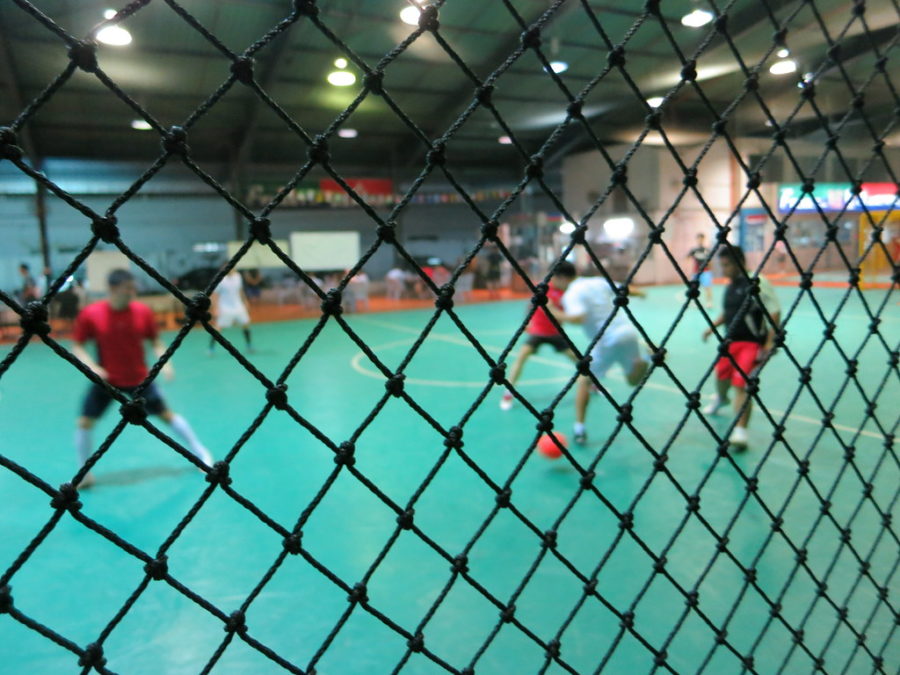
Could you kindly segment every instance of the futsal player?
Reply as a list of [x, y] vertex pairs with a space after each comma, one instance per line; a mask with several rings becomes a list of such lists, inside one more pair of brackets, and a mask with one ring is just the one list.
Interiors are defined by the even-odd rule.
[[[759, 296], [755, 299], [750, 293], [752, 282], [744, 272], [745, 257], [742, 249], [734, 245], [721, 250], [719, 256], [722, 272], [730, 281], [723, 298], [723, 311], [712, 326], [727, 326], [723, 338], [728, 340], [728, 356], [719, 357], [715, 367], [717, 391], [711, 403], [704, 410], [704, 414], [715, 415], [729, 402], [729, 390], [734, 389], [734, 411], [739, 417], [728, 441], [737, 448], [744, 449], [748, 446], [747, 427], [751, 411], [752, 399], [748, 400], [745, 377], [767, 360], [774, 345], [774, 339], [780, 320], [780, 305], [772, 287], [765, 278], [759, 277]], [[705, 342], [713, 332], [713, 327], [708, 327], [702, 335]]]
[[[219, 283], [212, 295], [212, 304], [211, 308], [215, 327], [220, 331], [236, 324], [241, 326], [248, 354], [253, 352], [250, 329], [250, 319], [242, 275], [233, 267], [228, 274]], [[210, 356], [214, 353], [215, 339], [211, 337], [208, 350]]]
[[[144, 352], [144, 340], [150, 341], [155, 355], [160, 358], [165, 351], [165, 347], [159, 337], [154, 315], [147, 305], [135, 301], [136, 285], [133, 275], [125, 269], [115, 269], [108, 276], [108, 299], [93, 303], [84, 308], [76, 319], [72, 352], [81, 362], [109, 384], [128, 394], [132, 394], [148, 375]], [[167, 407], [155, 383], [151, 383], [140, 392], [148, 413], [160, 416], [184, 442], [192, 454], [209, 467], [213, 462], [212, 456], [199, 440], [186, 420]], [[99, 384], [91, 383], [83, 401], [81, 414], [77, 421], [75, 443], [79, 461], [83, 466], [92, 452], [91, 433], [96, 421], [112, 401], [110, 394]], [[174, 368], [167, 362], [161, 373], [170, 381], [174, 376]], [[83, 479], [80, 487], [89, 487], [95, 480], [88, 473]], [[90, 341], [96, 344], [96, 359], [89, 353], [86, 346]]]
[[699, 232], [696, 236], [696, 246], [689, 251], [687, 257], [693, 262], [693, 278], [697, 280], [704, 293], [705, 303], [706, 307], [711, 308], [713, 305], [712, 288], [712, 273], [708, 266], [707, 259], [710, 254], [710, 250], [705, 243], [705, 235]]
[[[598, 379], [603, 377], [613, 365], [619, 364], [626, 375], [626, 380], [632, 387], [641, 382], [649, 366], [646, 354], [642, 349], [640, 336], [624, 312], [619, 311], [601, 334], [591, 351], [590, 371]], [[571, 279], [562, 297], [563, 313], [554, 313], [558, 320], [581, 324], [588, 339], [593, 340], [601, 330], [614, 309], [615, 293], [608, 280], [601, 277], [575, 277], [574, 266]], [[576, 444], [583, 445], [587, 442], [585, 419], [591, 393], [592, 381], [587, 375], [578, 377], [576, 388], [575, 419], [573, 439]], [[644, 293], [638, 289], [629, 288], [630, 295], [644, 298]]]
[[[545, 344], [551, 346], [559, 353], [563, 353], [574, 361], [578, 359], [571, 350], [563, 337], [544, 309], [539, 307], [532, 315], [526, 328], [527, 339], [520, 349], [511, 369], [508, 379], [513, 386], [518, 380], [526, 361]], [[560, 310], [562, 309], [561, 299], [564, 292], [576, 274], [574, 265], [564, 260], [557, 267], [550, 281], [547, 292], [548, 303]], [[512, 408], [514, 401], [512, 394], [507, 391], [502, 396], [500, 402], [500, 410], [508, 410]]]

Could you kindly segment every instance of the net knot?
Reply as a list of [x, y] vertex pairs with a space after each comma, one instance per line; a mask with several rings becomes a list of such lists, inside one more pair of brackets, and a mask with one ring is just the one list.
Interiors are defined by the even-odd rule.
[[695, 513], [699, 511], [700, 505], [700, 495], [690, 495], [687, 500], [687, 504], [686, 508], [689, 513]]
[[541, 43], [540, 30], [538, 27], [533, 27], [528, 30], [524, 31], [520, 36], [522, 47], [526, 49], [540, 47]]
[[12, 129], [8, 127], [0, 127], [0, 158], [14, 161], [19, 160], [23, 156], [24, 152], [16, 143], [16, 135]]
[[773, 142], [778, 145], [784, 145], [786, 140], [786, 129], [780, 128], [773, 133], [772, 138]]
[[515, 616], [516, 609], [516, 605], [514, 603], [510, 603], [500, 611], [501, 623], [508, 623], [512, 622]]
[[307, 153], [309, 160], [315, 164], [327, 164], [330, 158], [330, 156], [326, 139], [320, 135], [315, 138]]
[[627, 166], [624, 164], [618, 164], [613, 171], [610, 179], [613, 184], [618, 185], [624, 185], [627, 181]]
[[629, 304], [628, 289], [626, 285], [616, 290], [616, 296], [613, 303], [615, 307], [624, 307]]
[[777, 241], [785, 241], [788, 228], [787, 224], [781, 223], [775, 228], [774, 232], [774, 236]]
[[553, 639], [547, 643], [546, 656], [551, 659], [555, 659], [559, 657], [561, 649], [561, 644], [559, 640]]
[[699, 284], [698, 280], [694, 279], [689, 281], [687, 285], [688, 287], [685, 294], [689, 299], [693, 300], [698, 298], [700, 294], [699, 289]]
[[887, 57], [883, 56], [876, 60], [874, 65], [875, 69], [884, 75], [887, 63]]
[[750, 73], [747, 77], [744, 82], [744, 89], [748, 92], [752, 92], [757, 90], [759, 86], [758, 73]]
[[731, 227], [726, 225], [719, 228], [716, 235], [717, 241], [720, 244], [725, 244], [729, 235], [731, 231]]
[[661, 128], [662, 116], [660, 110], [655, 110], [646, 115], [645, 119], [645, 123], [648, 128], [658, 130]]
[[583, 590], [586, 595], [593, 595], [596, 591], [597, 586], [598, 582], [596, 578], [590, 578], [583, 586]]
[[214, 486], [218, 485], [225, 486], [231, 485], [232, 481], [229, 474], [230, 468], [229, 464], [223, 461], [217, 461], [208, 471], [205, 480]]
[[427, 152], [426, 159], [428, 165], [432, 165], [443, 166], [446, 162], [446, 147], [444, 143], [439, 141], [432, 144], [432, 149]]
[[337, 289], [330, 289], [326, 294], [325, 298], [320, 305], [322, 311], [326, 316], [331, 315], [339, 316], [342, 312], [341, 301], [341, 292]]
[[718, 540], [716, 548], [718, 552], [723, 552], [727, 551], [728, 545], [730, 541], [729, 537], [723, 536]]
[[51, 500], [51, 506], [56, 509], [60, 510], [64, 510], [72, 512], [79, 510], [82, 505], [78, 498], [78, 492], [74, 485], [68, 482], [60, 485], [58, 490]]
[[438, 17], [438, 8], [433, 5], [428, 5], [421, 10], [418, 24], [421, 29], [425, 31], [437, 31], [440, 24]]
[[544, 547], [551, 549], [555, 549], [557, 545], [558, 536], [556, 531], [551, 529], [546, 531], [542, 535], [542, 540]]
[[852, 104], [853, 108], [859, 110], [863, 108], [865, 104], [865, 94], [861, 93], [856, 94], [852, 100]]
[[568, 116], [575, 119], [579, 119], [583, 118], [583, 101], [579, 100], [573, 100], [567, 107], [567, 112]]
[[539, 416], [539, 420], [535, 427], [540, 433], [546, 433], [552, 430], [553, 426], [553, 411], [548, 409], [541, 412]]
[[423, 651], [424, 647], [424, 637], [421, 633], [417, 633], [415, 636], [407, 641], [407, 645], [411, 652], [419, 652]]
[[728, 633], [728, 629], [716, 629], [715, 634], [715, 642], [720, 645], [721, 645], [727, 642]]
[[645, 4], [645, 11], [650, 14], [659, 15], [660, 11], [660, 4], [661, 0], [648, 0]]
[[35, 299], [26, 304], [24, 313], [19, 321], [22, 328], [26, 333], [34, 335], [45, 336], [51, 332], [51, 327], [48, 321], [48, 311], [45, 305]]
[[499, 508], [506, 508], [510, 506], [511, 500], [511, 488], [507, 487], [496, 494], [495, 501]]
[[9, 613], [13, 607], [13, 601], [11, 593], [11, 587], [8, 585], [3, 585], [0, 589], [0, 614]]
[[781, 533], [783, 529], [784, 521], [782, 517], [777, 517], [773, 519], [771, 525], [771, 529], [777, 533]]
[[854, 0], [854, 5], [852, 11], [855, 16], [860, 17], [865, 14], [866, 8], [865, 0]]
[[230, 633], [237, 633], [241, 635], [245, 634], [247, 631], [245, 613], [237, 609], [235, 612], [231, 613], [225, 623], [224, 628], [225, 632]]
[[455, 572], [461, 574], [468, 572], [468, 558], [465, 554], [461, 554], [454, 557], [451, 565], [451, 569]]
[[592, 358], [589, 354], [579, 359], [576, 365], [577, 372], [581, 375], [586, 376], [590, 374], [590, 366]]
[[801, 460], [798, 464], [798, 473], [800, 476], [804, 476], [808, 475], [809, 471], [809, 467], [810, 465], [808, 460]]
[[608, 65], [611, 67], [622, 67], [626, 63], [625, 48], [621, 45], [617, 45], [608, 53], [607, 58]]
[[401, 373], [397, 373], [388, 379], [385, 383], [385, 387], [389, 394], [395, 397], [400, 397], [404, 391], [404, 385], [405, 375]]
[[697, 176], [697, 172], [695, 168], [689, 168], [685, 173], [683, 181], [684, 186], [689, 187], [695, 187], [698, 182]]
[[490, 375], [491, 381], [495, 384], [503, 384], [505, 380], [506, 374], [506, 363], [500, 363], [490, 368]]
[[727, 124], [727, 120], [718, 119], [720, 120], [715, 121], [711, 126], [712, 131], [717, 135], [721, 135], [726, 132]]
[[186, 307], [186, 315], [191, 321], [208, 322], [211, 318], [210, 310], [211, 304], [210, 297], [201, 292], [194, 295], [189, 303]]
[[280, 383], [268, 389], [266, 393], [266, 400], [275, 408], [279, 410], [286, 410], [288, 403], [287, 391], [288, 385], [285, 383]]
[[755, 658], [751, 655], [746, 655], [741, 657], [741, 661], [745, 669], [752, 671], [754, 670], [755, 662]]
[[86, 72], [93, 73], [98, 69], [98, 64], [96, 56], [96, 44], [89, 42], [78, 41], [70, 47], [68, 55], [71, 60], [77, 67]]
[[319, 13], [319, 9], [316, 4], [316, 0], [294, 0], [295, 11], [301, 15], [312, 17], [316, 17]]
[[801, 87], [801, 97], [807, 100], [815, 98], [816, 93], [816, 89], [815, 85], [813, 81], [807, 81], [803, 80]]
[[695, 410], [699, 408], [701, 400], [700, 392], [695, 391], [688, 394], [687, 408], [691, 410]]
[[137, 425], [142, 425], [147, 418], [148, 414], [145, 407], [145, 399], [142, 397], [136, 397], [124, 403], [120, 406], [120, 413], [124, 420], [130, 424]]
[[267, 218], [255, 218], [250, 224], [250, 231], [253, 237], [262, 244], [266, 244], [270, 241], [271, 235], [270, 220]]
[[91, 226], [93, 234], [106, 243], [113, 243], [118, 241], [120, 233], [117, 224], [117, 218], [114, 216], [107, 216], [94, 219]]
[[441, 310], [450, 310], [454, 305], [453, 296], [455, 289], [452, 283], [447, 283], [441, 287], [437, 298], [435, 302], [436, 307]]
[[348, 596], [348, 600], [353, 603], [358, 603], [365, 604], [368, 600], [366, 584], [359, 582], [353, 586]]
[[496, 239], [499, 226], [499, 223], [495, 220], [492, 219], [482, 225], [481, 232], [483, 236], [487, 239], [492, 240]]
[[665, 231], [664, 227], [659, 226], [651, 229], [648, 234], [648, 239], [654, 244], [658, 244], [662, 242], [663, 234]]
[[282, 544], [285, 551], [292, 555], [298, 555], [302, 550], [302, 533], [298, 532], [294, 532], [284, 538]]
[[593, 470], [588, 470], [580, 477], [579, 483], [581, 488], [587, 490], [591, 488], [593, 484], [596, 474]]
[[410, 507], [404, 512], [397, 516], [397, 525], [399, 525], [401, 530], [411, 530], [413, 525], [413, 521], [416, 511], [414, 508]]
[[801, 279], [799, 283], [799, 287], [803, 290], [810, 290], [813, 285], [813, 272], [803, 272], [801, 275]]
[[476, 90], [476, 99], [480, 104], [487, 105], [491, 104], [494, 91], [494, 85], [484, 85], [478, 87]]
[[665, 362], [667, 351], [665, 347], [661, 347], [651, 355], [651, 361], [654, 366], [661, 366]]
[[693, 60], [688, 60], [684, 65], [681, 71], [680, 75], [682, 80], [686, 82], [691, 82], [695, 81], [697, 77], [696, 62]]
[[759, 482], [757, 477], [752, 477], [747, 479], [746, 486], [746, 491], [750, 493], [755, 493], [758, 489]]
[[632, 413], [632, 406], [630, 403], [626, 403], [621, 406], [619, 413], [617, 415], [617, 421], [627, 424], [631, 422], [633, 418]]
[[107, 662], [106, 658], [104, 657], [102, 645], [95, 643], [89, 643], [78, 659], [78, 664], [83, 667], [90, 668], [97, 668], [98, 670], [104, 666]]
[[667, 651], [663, 649], [655, 653], [654, 658], [654, 664], [659, 667], [664, 667], [667, 663]]
[[383, 71], [375, 70], [367, 73], [364, 79], [364, 84], [367, 90], [377, 95], [383, 94], [383, 85], [384, 75]]
[[547, 284], [542, 282], [536, 285], [535, 290], [532, 296], [531, 301], [532, 305], [539, 307], [547, 306], [548, 300], [547, 294], [549, 289]]
[[527, 167], [526, 168], [526, 174], [529, 178], [534, 179], [542, 178], [544, 173], [543, 162], [543, 158], [538, 155], [533, 155], [530, 159]]
[[853, 462], [855, 457], [856, 451], [853, 446], [849, 446], [845, 451], [844, 455], [844, 459], [848, 462]]
[[461, 449], [463, 445], [462, 439], [463, 431], [461, 427], [457, 426], [453, 426], [448, 431], [444, 443], [445, 447], [453, 449]]
[[350, 441], [343, 441], [340, 445], [338, 450], [334, 458], [335, 463], [341, 466], [353, 466], [355, 463], [355, 444]]
[[654, 467], [654, 471], [658, 472], [663, 471], [668, 460], [668, 454], [664, 452], [659, 455], [654, 461], [653, 465]]
[[715, 19], [714, 26], [718, 32], [723, 33], [727, 31], [728, 15], [724, 14], [719, 16]]
[[746, 569], [744, 576], [745, 580], [749, 583], [754, 583], [757, 579], [757, 570], [752, 567]]
[[634, 523], [634, 516], [632, 512], [628, 511], [622, 513], [619, 517], [619, 527], [624, 530], [632, 530]]
[[396, 240], [396, 230], [394, 224], [380, 224], [377, 229], [377, 235], [380, 240], [389, 243], [394, 243]]
[[571, 238], [572, 242], [576, 244], [582, 244], [582, 245], [586, 243], [586, 239], [587, 225], [579, 225], [572, 231]]
[[254, 74], [254, 60], [249, 57], [239, 57], [233, 61], [230, 67], [231, 72], [239, 82], [248, 85], [253, 82]]
[[164, 579], [168, 573], [167, 555], [162, 554], [158, 557], [148, 562], [144, 565], [144, 569], [150, 578], [157, 581]]
[[162, 144], [165, 151], [170, 154], [182, 155], [186, 155], [188, 151], [186, 130], [182, 127], [176, 125], [171, 127], [164, 137]]
[[620, 626], [625, 629], [629, 630], [633, 628], [635, 616], [634, 612], [628, 611], [622, 614], [620, 621]]

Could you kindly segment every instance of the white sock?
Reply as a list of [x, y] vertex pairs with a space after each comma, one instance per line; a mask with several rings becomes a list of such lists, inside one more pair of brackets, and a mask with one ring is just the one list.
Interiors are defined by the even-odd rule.
[[580, 422], [575, 422], [574, 424], [573, 433], [577, 435], [585, 432], [585, 424]]
[[170, 423], [175, 432], [185, 441], [194, 456], [201, 460], [204, 464], [211, 465], [212, 461], [211, 454], [199, 440], [186, 419], [176, 414], [173, 417]]
[[78, 457], [80, 463], [79, 466], [83, 466], [85, 464], [92, 452], [91, 430], [78, 427], [75, 432], [75, 445]]

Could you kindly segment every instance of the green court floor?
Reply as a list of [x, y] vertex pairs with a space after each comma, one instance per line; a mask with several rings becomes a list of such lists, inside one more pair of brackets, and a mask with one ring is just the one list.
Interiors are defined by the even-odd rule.
[[[289, 404], [315, 433], [283, 411], [271, 410], [231, 460], [232, 489], [257, 510], [256, 514], [217, 488], [167, 551], [171, 582], [151, 581], [103, 644], [106, 668], [119, 673], [198, 673], [228, 636], [210, 606], [228, 616], [257, 592], [246, 611], [247, 635], [299, 669], [334, 675], [458, 672], [471, 665], [477, 673], [784, 672], [812, 672], [818, 656], [827, 672], [872, 673], [873, 655], [884, 658], [884, 672], [895, 672], [900, 659], [897, 506], [900, 469], [895, 449], [886, 451], [884, 433], [897, 433], [900, 378], [887, 364], [900, 336], [896, 294], [868, 290], [864, 302], [840, 289], [823, 289], [796, 304], [787, 327], [789, 349], [803, 367], [812, 360], [811, 384], [801, 391], [797, 366], [782, 352], [764, 370], [760, 394], [769, 414], [754, 410], [749, 451], [720, 457], [717, 448], [733, 421], [729, 415], [708, 419], [689, 409], [681, 389], [712, 392], [713, 343], [702, 344], [703, 316], [692, 306], [671, 329], [684, 297], [673, 287], [659, 287], [630, 306], [654, 342], [666, 337], [668, 373], [657, 368], [633, 400], [633, 430], [617, 424], [615, 409], [603, 394], [594, 395], [588, 415], [589, 444], [554, 462], [532, 452], [537, 420], [522, 404], [501, 412], [497, 386], [470, 412], [489, 380], [489, 367], [454, 321], [442, 315], [405, 369], [405, 389], [420, 410], [393, 396], [380, 408], [386, 377], [334, 321], [330, 321], [287, 378]], [[96, 641], [129, 597], [145, 582], [144, 562], [66, 514], [9, 581], [15, 609], [82, 648]], [[81, 512], [152, 558], [209, 486], [198, 469], [143, 429], [129, 426], [96, 466], [97, 486], [81, 493]], [[86, 382], [79, 372], [35, 340], [0, 378], [0, 453], [54, 488], [76, 472], [72, 429]], [[187, 418], [218, 459], [228, 454], [266, 405], [265, 388], [222, 349], [208, 357], [206, 333], [195, 329], [174, 356], [176, 379], [161, 384], [169, 405]], [[0, 575], [7, 571], [54, 514], [47, 493], [0, 466], [0, 493], [3, 499]], [[0, 613], [0, 673], [77, 673], [78, 655]], [[421, 311], [346, 315], [352, 329], [391, 371], [399, 367], [434, 312]], [[525, 315], [525, 301], [457, 306], [456, 312], [483, 350], [496, 359]], [[247, 358], [274, 381], [317, 325], [313, 320], [255, 325], [256, 352]], [[574, 368], [565, 358], [545, 350], [527, 364], [518, 390], [538, 411], [552, 405]], [[274, 673], [286, 670], [237, 637], [212, 667], [216, 673]], [[288, 555], [260, 589], [264, 576], [283, 554], [282, 530], [291, 530], [306, 510], [301, 556]], [[334, 442], [355, 441], [355, 475], [336, 466], [333, 452], [315, 434]], [[571, 437], [573, 390], [555, 408], [555, 428]], [[462, 424], [462, 452], [449, 451], [432, 421], [445, 430]], [[426, 650], [447, 667], [415, 651], [382, 617], [408, 634], [422, 633]], [[633, 393], [616, 371], [604, 383], [619, 404]], [[369, 610], [349, 604], [347, 589], [365, 579]], [[397, 514], [385, 502], [414, 510], [414, 530], [398, 529]], [[112, 430], [119, 416], [111, 409], [95, 431], [96, 444]], [[454, 574], [447, 558], [467, 554], [468, 574]], [[881, 339], [870, 334], [867, 307], [881, 316]], [[515, 604], [514, 621], [501, 624], [498, 604]], [[822, 330], [840, 308], [832, 340], [822, 345]], [[497, 508], [497, 489], [509, 486], [511, 508]], [[545, 645], [558, 639], [560, 662], [546, 660]], [[778, 288], [786, 312], [798, 291]], [[548, 551], [540, 533], [556, 530], [556, 545]], [[771, 417], [784, 426], [783, 441], [774, 441]], [[654, 471], [654, 455], [666, 451], [665, 471]], [[845, 374], [849, 357], [859, 362], [855, 380]], [[590, 490], [582, 489], [581, 474], [596, 473]], [[622, 629], [622, 615], [633, 613], [633, 632]], [[877, 396], [873, 419], [866, 420], [866, 403]], [[823, 409], [834, 412], [832, 428], [823, 427]], [[594, 578], [597, 592], [586, 596], [584, 584]], [[655, 664], [652, 650], [665, 652], [664, 664]], [[586, 344], [579, 328], [571, 330], [577, 345]], [[625, 529], [616, 512], [633, 516]], [[225, 332], [240, 347], [239, 332]]]

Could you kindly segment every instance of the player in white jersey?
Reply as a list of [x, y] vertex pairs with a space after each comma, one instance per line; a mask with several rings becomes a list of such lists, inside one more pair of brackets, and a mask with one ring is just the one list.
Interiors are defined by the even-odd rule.
[[[591, 351], [591, 371], [599, 380], [615, 363], [621, 366], [630, 385], [635, 386], [642, 380], [649, 366], [647, 358], [641, 347], [640, 336], [624, 312], [620, 310], [606, 327]], [[562, 298], [563, 314], [557, 315], [558, 320], [581, 324], [589, 340], [593, 340], [603, 328], [614, 309], [615, 293], [608, 280], [602, 277], [578, 277], [571, 281]], [[585, 417], [590, 397], [592, 382], [588, 376], [580, 376], [576, 391], [576, 418], [573, 435], [575, 443], [582, 445], [586, 443]], [[629, 295], [643, 297], [645, 293], [630, 287]]]
[[[248, 352], [253, 352], [249, 327], [250, 323], [250, 318], [247, 306], [247, 299], [243, 289], [243, 281], [239, 272], [233, 268], [219, 283], [212, 295], [212, 313], [216, 329], [220, 331], [236, 324], [241, 325]], [[212, 356], [215, 343], [215, 339], [210, 338], [209, 352]]]

